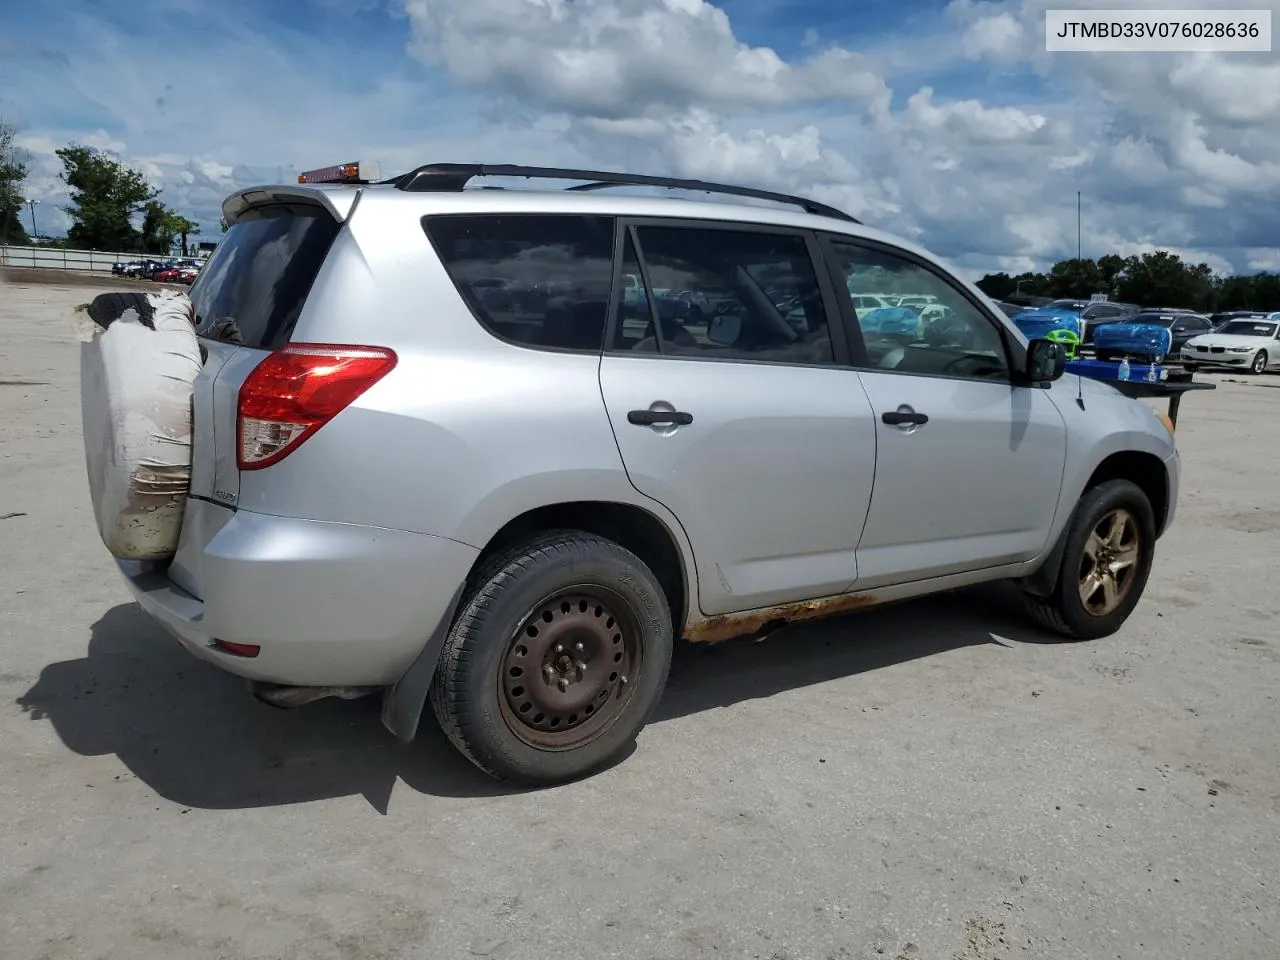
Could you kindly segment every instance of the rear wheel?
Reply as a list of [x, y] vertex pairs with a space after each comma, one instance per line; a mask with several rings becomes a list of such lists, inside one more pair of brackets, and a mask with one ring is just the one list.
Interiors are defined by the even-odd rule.
[[446, 641], [430, 694], [434, 713], [451, 742], [478, 767], [499, 780], [528, 785], [547, 785], [575, 779], [597, 770], [619, 757], [645, 725], [665, 686], [672, 653], [673, 631], [667, 599], [655, 576], [640, 559], [612, 541], [575, 531], [558, 531], [535, 537], [498, 555], [480, 571]]
[[1250, 372], [1255, 375], [1259, 375], [1267, 369], [1268, 363], [1268, 356], [1266, 351], [1259, 351], [1253, 359], [1250, 365]]
[[1027, 596], [1029, 612], [1041, 626], [1072, 639], [1094, 639], [1110, 635], [1120, 628], [1141, 599], [1153, 560], [1156, 529], [1152, 507], [1144, 492], [1129, 480], [1111, 480], [1088, 490], [1079, 501], [1067, 533], [1063, 557], [1054, 591], [1047, 597]]

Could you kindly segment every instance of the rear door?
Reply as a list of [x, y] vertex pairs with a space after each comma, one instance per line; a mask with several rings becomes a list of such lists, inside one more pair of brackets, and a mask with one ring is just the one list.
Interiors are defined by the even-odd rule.
[[[835, 320], [830, 278], [816, 269], [814, 240], [802, 231], [723, 224], [636, 221], [625, 228], [618, 276], [636, 275], [647, 288], [640, 298], [616, 297], [600, 373], [603, 397], [630, 481], [640, 492], [663, 504], [680, 520], [690, 540], [697, 565], [700, 610], [711, 615], [842, 593], [857, 576], [855, 553], [870, 500], [875, 461], [875, 428], [866, 396], [849, 362], [841, 325]], [[654, 288], [691, 292], [688, 307], [679, 311], [661, 309]]]
[[1045, 391], [1013, 385], [1004, 329], [997, 319], [932, 264], [891, 246], [831, 237], [825, 247], [837, 289], [870, 281], [889, 282], [905, 293], [933, 294], [937, 305], [908, 339], [863, 331], [855, 322], [850, 334], [853, 357], [866, 356], [866, 363], [859, 375], [872, 404], [878, 436], [875, 484], [866, 525], [857, 551], [859, 587], [867, 588], [983, 569], [1033, 559], [1047, 543], [1062, 483], [1067, 444], [1064, 420]]
[[296, 202], [271, 203], [241, 212], [199, 274], [190, 291], [205, 365], [196, 381], [193, 399], [194, 431], [191, 496], [234, 507], [239, 500], [239, 473], [237, 463], [236, 409], [240, 384], [268, 353], [288, 343], [310, 289], [342, 225], [330, 209], [318, 203]]

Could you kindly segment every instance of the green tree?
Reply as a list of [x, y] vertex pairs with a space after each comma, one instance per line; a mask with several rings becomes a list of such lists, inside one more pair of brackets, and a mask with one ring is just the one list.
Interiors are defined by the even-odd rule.
[[1125, 259], [1115, 254], [1110, 254], [1097, 259], [1098, 280], [1098, 292], [1104, 292], [1113, 298], [1116, 293], [1119, 279], [1125, 268], [1126, 264]]
[[1118, 285], [1121, 300], [1129, 301], [1152, 307], [1188, 307], [1202, 309], [1211, 307], [1215, 298], [1217, 280], [1208, 264], [1188, 265], [1178, 256], [1167, 251], [1158, 250], [1153, 252], [1128, 258]]
[[1099, 291], [1100, 275], [1097, 263], [1090, 259], [1073, 259], [1057, 262], [1051, 270], [1047, 279], [1048, 295], [1057, 298], [1087, 299], [1095, 292]]
[[172, 252], [174, 238], [177, 232], [173, 221], [175, 215], [164, 205], [153, 198], [145, 203], [142, 210], [143, 216], [140, 243], [142, 252], [166, 256]]
[[21, 217], [25, 201], [22, 186], [28, 176], [28, 167], [25, 153], [16, 146], [16, 127], [0, 119], [0, 244], [24, 245], [31, 242], [22, 224]]
[[176, 214], [173, 219], [173, 225], [176, 232], [181, 238], [181, 247], [183, 256], [190, 256], [190, 246], [188, 240], [190, 235], [200, 235], [200, 228], [198, 223]]
[[995, 300], [1002, 300], [1015, 293], [1016, 287], [1015, 281], [1007, 273], [1002, 272], [984, 275], [975, 285], [989, 297]]
[[129, 251], [138, 249], [142, 238], [132, 223], [134, 216], [159, 195], [146, 181], [141, 173], [99, 151], [76, 143], [55, 151], [65, 167], [62, 177], [70, 189], [71, 203], [66, 209], [73, 222], [68, 232], [68, 241], [74, 248]]
[[1022, 296], [1042, 297], [1047, 295], [1048, 285], [1048, 279], [1046, 275], [1041, 273], [1025, 272], [1013, 278], [1015, 287], [1014, 296]]
[[175, 238], [181, 238], [181, 247], [184, 257], [188, 254], [188, 235], [193, 232], [198, 233], [199, 227], [197, 223], [181, 216], [155, 199], [146, 203], [143, 208], [143, 222], [141, 232], [141, 244], [143, 252], [161, 255], [171, 254], [174, 244]]

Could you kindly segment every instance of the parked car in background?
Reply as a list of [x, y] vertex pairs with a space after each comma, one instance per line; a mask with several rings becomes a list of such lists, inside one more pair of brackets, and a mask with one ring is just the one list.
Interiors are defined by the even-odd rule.
[[1265, 320], [1271, 318], [1265, 311], [1230, 311], [1211, 314], [1209, 319], [1215, 332], [1226, 324], [1238, 320]]
[[153, 278], [156, 282], [165, 283], [191, 284], [199, 272], [198, 268], [190, 266], [178, 266], [158, 271]]
[[[1171, 342], [1169, 357], [1176, 358], [1181, 355], [1182, 347], [1193, 338], [1211, 332], [1212, 325], [1208, 317], [1188, 311], [1165, 311], [1143, 311], [1121, 319], [1108, 321], [1108, 325], [1120, 322], [1127, 324], [1145, 324], [1165, 327], [1170, 330]], [[1099, 347], [1096, 357], [1101, 360], [1119, 359], [1112, 352]]]
[[1243, 368], [1256, 375], [1264, 372], [1270, 364], [1280, 359], [1280, 320], [1264, 319], [1240, 319], [1230, 321], [1214, 331], [1191, 339], [1182, 347], [1181, 358], [1185, 369], [1194, 370], [1202, 366], [1217, 367]]
[[899, 305], [899, 297], [877, 294], [857, 293], [850, 291], [854, 309], [860, 317], [869, 311], [885, 308], [895, 307]]
[[996, 305], [1006, 316], [1011, 318], [1028, 309], [1027, 307], [1005, 301], [994, 301]]

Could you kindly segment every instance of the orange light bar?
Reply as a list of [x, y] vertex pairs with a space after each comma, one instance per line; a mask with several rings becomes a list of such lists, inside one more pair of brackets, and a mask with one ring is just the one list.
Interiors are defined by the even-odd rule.
[[379, 179], [380, 175], [379, 165], [375, 162], [367, 161], [356, 161], [305, 171], [298, 176], [298, 183], [307, 184], [330, 183], [366, 183]]

